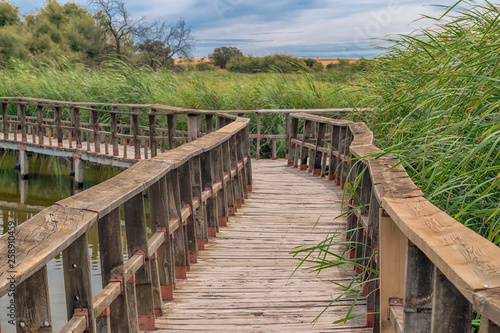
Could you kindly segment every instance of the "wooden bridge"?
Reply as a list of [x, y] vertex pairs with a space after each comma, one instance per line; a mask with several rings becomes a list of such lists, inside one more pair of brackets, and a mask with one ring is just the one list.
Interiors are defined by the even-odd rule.
[[[2, 147], [19, 149], [19, 166], [26, 169], [25, 151], [31, 151], [107, 163], [131, 163], [132, 167], [110, 180], [56, 203], [0, 237], [0, 296], [11, 297], [17, 332], [51, 332], [52, 328], [46, 264], [62, 251], [68, 322], [62, 332], [136, 332], [140, 330], [245, 332], [306, 331], [471, 332], [473, 309], [482, 315], [482, 332], [497, 332], [500, 321], [500, 249], [450, 217], [426, 200], [394, 157], [373, 157], [382, 152], [372, 145], [373, 135], [365, 124], [314, 115], [322, 111], [274, 110], [286, 114], [288, 159], [284, 161], [250, 160], [249, 120], [221, 112], [190, 110], [154, 105], [116, 105], [73, 103], [21, 98], [2, 98]], [[344, 265], [344, 270], [324, 270], [317, 276], [299, 269], [293, 274], [298, 262], [288, 253], [297, 246], [314, 246], [330, 235], [341, 233], [347, 236], [343, 243], [352, 264]], [[331, 282], [348, 283], [354, 277], [364, 293], [351, 315], [361, 315], [343, 326], [330, 324], [346, 315], [353, 297], [351, 293], [333, 305], [313, 327], [310, 323], [343, 290]], [[97, 222], [101, 262], [102, 290], [92, 298], [87, 232]], [[324, 260], [342, 262], [343, 245], [336, 245]], [[354, 209], [345, 219], [337, 219], [342, 201]], [[127, 260], [123, 256], [121, 222], [125, 224]], [[175, 126], [181, 116], [187, 126], [182, 133]], [[146, 223], [146, 211], [150, 217], [150, 235]], [[262, 137], [258, 125], [257, 140]], [[306, 263], [306, 267], [315, 268], [313, 263]], [[175, 148], [180, 141], [189, 142]]]

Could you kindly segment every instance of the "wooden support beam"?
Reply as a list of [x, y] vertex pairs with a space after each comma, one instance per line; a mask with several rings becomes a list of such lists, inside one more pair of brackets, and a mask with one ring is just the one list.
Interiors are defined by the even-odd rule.
[[149, 122], [149, 135], [150, 139], [149, 140], [149, 144], [151, 152], [151, 157], [153, 157], [157, 156], [157, 149], [156, 128], [156, 109], [152, 108], [148, 116]]
[[173, 149], [177, 146], [176, 145], [175, 139], [176, 135], [177, 119], [177, 115], [175, 114], [169, 114], [167, 117], [168, 135], [169, 149]]
[[[98, 230], [102, 285], [104, 289], [112, 280], [116, 281], [117, 277], [112, 275], [112, 270], [118, 267], [123, 267], [124, 260], [123, 257], [123, 247], [121, 234], [120, 213], [120, 209], [117, 207], [98, 221]], [[109, 318], [98, 313], [96, 315], [96, 326], [97, 332], [138, 332], [137, 318], [131, 318], [127, 297], [134, 297], [134, 295], [130, 295], [123, 291], [113, 302], [110, 306]], [[125, 282], [122, 277], [121, 281], [112, 283], [120, 283], [123, 290]]]
[[[23, 282], [16, 287], [11, 289], [15, 290], [14, 296], [6, 310], [9, 320], [15, 321], [17, 333], [26, 332], [52, 332], [52, 326], [47, 271], [47, 267], [44, 266]], [[15, 284], [15, 275], [10, 283]]]
[[88, 249], [88, 245], [87, 232], [85, 232], [63, 251], [63, 263], [64, 281], [66, 300], [67, 317], [68, 321], [76, 314], [86, 311], [88, 318], [88, 331], [91, 333], [95, 332], [94, 320], [96, 315], [93, 312], [93, 300], [91, 278], [91, 271], [89, 254]]
[[298, 132], [299, 119], [297, 118], [293, 118], [292, 117], [289, 131], [287, 133], [287, 141], [289, 146], [288, 157], [288, 165], [294, 165], [294, 161], [296, 157], [295, 151], [296, 151], [296, 145], [291, 143], [292, 140], [297, 138]]
[[[118, 144], [117, 129], [117, 114], [115, 113], [110, 113], [110, 119], [111, 125], [110, 123], [111, 138], [112, 144], [113, 156], [118, 156], [119, 154]], [[113, 107], [113, 111], [117, 111], [117, 107]]]
[[145, 210], [143, 194], [139, 193], [127, 201], [123, 204], [125, 221], [127, 244], [128, 254], [129, 258], [136, 254], [140, 254], [144, 256], [144, 265], [135, 273], [135, 280], [136, 296], [139, 330], [144, 330], [148, 331], [155, 330], [155, 317], [152, 300], [153, 300], [151, 275], [151, 271], [149, 258], [147, 258], [148, 244], [146, 225]]
[[257, 134], [256, 153], [256, 160], [259, 160], [260, 158], [260, 149], [261, 123], [261, 113], [257, 113]]
[[454, 332], [459, 333], [471, 332], [472, 314], [472, 305], [445, 276], [436, 267], [436, 271], [434, 281], [434, 291], [432, 303], [432, 316], [431, 331], [434, 333]]

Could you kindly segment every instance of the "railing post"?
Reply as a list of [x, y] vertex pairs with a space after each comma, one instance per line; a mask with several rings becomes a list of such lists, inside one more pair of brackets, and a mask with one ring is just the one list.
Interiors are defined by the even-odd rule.
[[305, 145], [304, 144], [309, 142], [310, 137], [312, 133], [311, 131], [312, 129], [312, 121], [308, 120], [305, 120], [304, 123], [303, 136], [302, 140], [302, 144], [300, 156], [300, 170], [307, 170], [308, 168], [308, 163], [307, 165], [308, 158], [308, 154], [309, 148], [305, 147]]
[[[119, 208], [116, 208], [102, 218], [98, 222], [98, 230], [101, 271], [102, 284], [103, 288], [111, 281], [112, 277], [116, 282], [116, 277], [112, 276], [112, 269], [123, 266], [123, 249], [121, 233], [120, 216]], [[127, 298], [130, 297], [135, 297], [135, 295], [129, 295], [126, 291], [123, 284], [124, 292], [116, 298], [110, 306], [109, 323], [109, 328], [111, 332], [125, 332], [129, 331], [133, 332], [138, 330], [137, 323], [137, 319], [131, 321]], [[96, 314], [97, 332], [102, 332], [101, 328], [105, 326], [101, 322], [107, 322], [107, 317], [99, 316], [102, 314]], [[124, 280], [115, 283], [125, 284]], [[135, 323], [135, 330], [133, 329]]]
[[114, 106], [112, 111], [110, 114], [110, 127], [112, 144], [113, 156], [118, 156], [119, 154], [118, 144], [117, 129], [117, 107]]
[[347, 144], [348, 128], [346, 127], [340, 127], [339, 140], [339, 164], [338, 169], [337, 184], [344, 188], [344, 185], [347, 180], [347, 176], [349, 171], [347, 159], [348, 143]]
[[211, 192], [211, 196], [207, 199], [206, 204], [206, 211], [208, 234], [209, 237], [215, 237], [216, 235], [218, 218], [217, 205], [217, 196], [212, 193], [213, 185], [215, 178], [213, 167], [213, 153], [211, 149], [210, 151], [206, 152], [201, 155], [202, 182], [204, 191], [208, 190]]
[[206, 213], [204, 208], [205, 204], [202, 200], [202, 194], [203, 190], [202, 181], [202, 174], [200, 160], [201, 160], [200, 156], [194, 156], [191, 162], [192, 184], [192, 192], [193, 198], [198, 198], [199, 202], [199, 207], [197, 208], [195, 217], [197, 236], [197, 246], [198, 250], [203, 250], [206, 242], [208, 242], [208, 227], [206, 221]]
[[434, 333], [459, 332], [471, 332], [472, 314], [472, 308], [471, 304], [460, 292], [446, 277], [437, 267], [434, 280], [434, 291], [432, 303], [432, 316], [431, 331]]
[[[371, 257], [370, 266], [374, 271], [379, 271], [380, 262], [379, 257], [379, 234], [380, 204], [376, 197], [375, 193], [372, 188], [370, 196], [368, 216], [368, 226], [367, 245], [365, 248], [365, 257]], [[369, 281], [365, 293], [367, 296], [367, 327], [373, 327], [375, 333], [380, 331], [380, 292], [378, 276], [375, 272], [370, 271], [365, 279]]]
[[[307, 171], [309, 173], [313, 173], [314, 169], [315, 159], [315, 155], [316, 151], [312, 144], [314, 144], [313, 143], [312, 139], [310, 143], [311, 145], [310, 149], [309, 147], [308, 149], [309, 153], [309, 158], [308, 162]], [[316, 139], [317, 138], [317, 134], [316, 130], [317, 130], [316, 122], [311, 121], [313, 122], [310, 122], [311, 129], [310, 133], [312, 138]]]
[[208, 134], [212, 132], [213, 130], [213, 115], [211, 114], [207, 114], [206, 113], [205, 118], [206, 134]]
[[136, 112], [136, 108], [132, 108], [131, 113], [132, 111], [131, 120], [131, 129], [133, 138], [134, 152], [134, 159], [141, 159], [140, 145], [139, 132], [139, 128], [138, 115], [134, 113]]
[[182, 207], [179, 182], [178, 169], [174, 169], [167, 174], [167, 183], [169, 196], [168, 200], [171, 214], [169, 218], [178, 217], [179, 221], [179, 226], [174, 232], [173, 239], [175, 266], [175, 275], [176, 279], [186, 279], [187, 272], [189, 269], [189, 252], [187, 246], [187, 240], [186, 223], [182, 221]]
[[242, 170], [239, 174], [241, 181], [241, 187], [243, 194], [243, 198], [240, 199], [243, 204], [244, 200], [248, 198], [248, 174], [246, 173], [251, 172], [247, 167], [244, 162], [245, 153], [245, 144], [244, 146], [246, 132], [240, 131], [235, 135], [237, 144], [237, 153], [238, 163], [242, 163]]
[[8, 139], [9, 138], [8, 123], [8, 104], [6, 103], [2, 103], [2, 130], [4, 138], [4, 139]]
[[76, 143], [76, 148], [81, 150], [82, 146], [82, 139], [80, 125], [80, 113], [78, 108], [74, 107], [72, 109], [72, 121], [73, 131], [72, 140], [77, 142]]
[[155, 330], [155, 317], [153, 305], [152, 283], [151, 276], [151, 271], [149, 258], [147, 258], [148, 249], [145, 210], [143, 195], [141, 192], [125, 202], [123, 206], [124, 210], [128, 254], [129, 258], [136, 254], [142, 254], [144, 257], [144, 265], [135, 273], [135, 283], [137, 299], [137, 307], [139, 330]]
[[99, 125], [98, 112], [96, 111], [94, 106], [92, 106], [91, 109], [90, 113], [91, 117], [91, 125], [93, 132], [92, 131], [92, 136], [91, 143], [93, 140], [94, 144], [94, 150], [96, 153], [100, 153], [100, 140], [98, 132], [99, 132]]
[[379, 257], [380, 277], [380, 329], [382, 333], [389, 332], [393, 332], [390, 319], [390, 305], [401, 305], [404, 297], [404, 283], [406, 263], [407, 244], [407, 240], [405, 236], [390, 217], [381, 208], [379, 213], [380, 229]]
[[176, 215], [170, 213], [168, 199], [169, 195], [167, 187], [166, 176], [165, 176], [150, 186], [149, 191], [151, 228], [155, 233], [161, 228], [166, 234], [166, 240], [160, 247], [157, 252], [158, 256], [160, 285], [162, 297], [163, 300], [169, 301], [173, 300], [173, 290], [175, 283], [175, 266], [173, 256], [173, 242], [170, 235], [174, 232], [170, 228], [169, 224], [170, 216]]
[[57, 106], [56, 105], [54, 115], [55, 135], [57, 139], [57, 146], [62, 148], [63, 144], [63, 135], [61, 117], [61, 107]]
[[153, 157], [157, 156], [157, 152], [156, 131], [156, 109], [151, 109], [151, 111], [148, 117], [149, 119], [149, 129], [150, 143], [151, 157]]
[[316, 140], [316, 148], [313, 160], [313, 174], [316, 175], [320, 175], [321, 173], [322, 161], [323, 157], [323, 153], [317, 149], [324, 146], [324, 141], [326, 129], [326, 124], [324, 123], [319, 123], [318, 126], [318, 132]]
[[197, 139], [198, 135], [198, 129], [197, 131], [198, 125], [198, 119], [196, 114], [189, 114], [187, 115], [188, 119], [188, 142], [191, 142]]
[[197, 226], [195, 222], [195, 214], [196, 212], [193, 208], [193, 192], [191, 163], [192, 159], [178, 168], [178, 174], [180, 193], [180, 199], [183, 204], [190, 207], [191, 213], [187, 218], [186, 234], [187, 240], [187, 245], [189, 256], [189, 263], [196, 263], [197, 261], [198, 248], [197, 243]]
[[248, 124], [242, 132], [242, 139], [244, 143], [243, 147], [244, 151], [244, 158], [247, 158], [247, 162], [245, 168], [247, 178], [246, 179], [246, 185], [247, 183], [246, 190], [249, 192], [253, 191], [252, 190], [253, 177], [252, 170], [252, 164], [250, 150], [250, 144], [249, 137], [250, 129], [249, 131], [249, 126]]
[[40, 144], [44, 144], [44, 140], [43, 123], [43, 114], [42, 110], [43, 110], [41, 105], [37, 105], [37, 125], [38, 143]]
[[410, 332], [423, 332], [421, 333], [431, 332], [431, 319], [434, 278], [434, 265], [430, 259], [416, 246], [408, 240], [407, 255], [407, 261], [405, 285], [403, 328]]
[[257, 112], [257, 132], [256, 151], [256, 160], [259, 160], [260, 158], [260, 148], [261, 130], [261, 113]]
[[285, 114], [285, 128], [286, 132], [285, 147], [285, 159], [288, 159], [290, 153], [290, 149], [291, 145], [290, 144], [290, 140], [289, 136], [291, 131], [291, 121], [290, 114], [291, 113], [287, 112]]
[[63, 265], [66, 300], [67, 315], [68, 321], [76, 314], [81, 313], [78, 311], [83, 311], [87, 313], [88, 319], [88, 329], [91, 333], [95, 332], [93, 306], [93, 300], [91, 278], [91, 271], [89, 254], [88, 249], [87, 231], [76, 240], [63, 251]]
[[241, 207], [241, 201], [244, 197], [243, 190], [243, 181], [241, 177], [238, 172], [238, 160], [237, 143], [237, 139], [235, 135], [229, 139], [230, 145], [230, 154], [231, 170], [236, 172], [234, 179], [234, 201], [232, 204], [234, 205], [232, 210], [234, 214], [237, 210], [237, 209]]
[[19, 123], [22, 140], [22, 142], [27, 142], [27, 137], [26, 118], [26, 109], [24, 104], [18, 104], [18, 121]]
[[168, 137], [169, 145], [169, 149], [174, 149], [176, 146], [175, 138], [176, 134], [177, 120], [177, 115], [175, 114], [171, 114], [167, 115]]
[[47, 266], [44, 266], [15, 288], [15, 304], [12, 308], [7, 307], [7, 313], [9, 318], [14, 319], [15, 315], [16, 328], [17, 332], [52, 332], [52, 327], [50, 306], [47, 271]]
[[224, 176], [228, 175], [228, 181], [225, 186], [225, 190], [227, 193], [227, 206], [228, 216], [235, 215], [236, 209], [236, 203], [234, 189], [235, 184], [234, 179], [231, 175], [231, 158], [230, 139], [222, 144], [223, 163], [224, 171]]
[[224, 184], [224, 159], [222, 145], [218, 145], [214, 150], [214, 155], [215, 165], [214, 163], [215, 171], [215, 182], [221, 182], [221, 190], [217, 193], [218, 211], [218, 227], [226, 226], [228, 221], [228, 198], [226, 188], [227, 188]]
[[297, 139], [298, 131], [298, 126], [299, 122], [298, 118], [292, 117], [289, 131], [287, 131], [287, 141], [289, 149], [288, 154], [288, 165], [294, 165], [294, 161], [296, 157], [295, 150], [296, 152], [295, 144], [291, 142], [293, 141], [291, 140]]
[[331, 146], [329, 166], [329, 180], [335, 180], [337, 185], [340, 185], [339, 177], [338, 176], [339, 172], [338, 168], [340, 163], [340, 156], [334, 156], [333, 152], [334, 150], [339, 154], [340, 154], [339, 150], [340, 146], [340, 126], [332, 124], [331, 131]]

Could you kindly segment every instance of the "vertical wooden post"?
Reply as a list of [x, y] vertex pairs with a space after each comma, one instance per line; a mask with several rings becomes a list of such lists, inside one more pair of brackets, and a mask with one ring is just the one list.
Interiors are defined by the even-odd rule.
[[212, 132], [213, 130], [213, 115], [211, 114], [206, 114], [205, 116], [206, 130], [206, 134], [208, 134]]
[[191, 159], [192, 191], [193, 198], [198, 198], [199, 202], [199, 206], [196, 212], [195, 218], [197, 235], [197, 246], [198, 250], [203, 250], [206, 242], [208, 242], [208, 226], [206, 222], [206, 216], [204, 206], [204, 202], [202, 202], [202, 194], [203, 190], [201, 165], [200, 163], [201, 159], [200, 156], [196, 156]]
[[308, 163], [307, 165], [308, 158], [308, 154], [309, 148], [305, 147], [304, 144], [309, 142], [311, 134], [313, 134], [311, 132], [312, 126], [311, 128], [312, 123], [310, 120], [306, 120], [305, 119], [304, 124], [302, 143], [300, 158], [300, 170], [307, 170], [308, 168]]
[[222, 144], [223, 163], [224, 171], [224, 175], [228, 175], [228, 182], [225, 187], [225, 190], [227, 194], [227, 208], [229, 216], [235, 215], [236, 209], [236, 201], [234, 192], [235, 190], [234, 188], [235, 184], [234, 179], [231, 175], [231, 159], [232, 157], [230, 147], [230, 139]]
[[295, 150], [295, 144], [292, 144], [292, 140], [297, 138], [299, 121], [296, 117], [292, 117], [289, 131], [287, 133], [287, 142], [289, 147], [288, 156], [288, 165], [294, 165], [294, 161], [296, 157]]
[[378, 248], [378, 244], [380, 209], [380, 204], [377, 199], [373, 189], [370, 193], [368, 217], [368, 230], [367, 237], [369, 240], [365, 249], [365, 257], [370, 257], [371, 259], [369, 265], [373, 270], [368, 272], [365, 280], [369, 280], [365, 293], [367, 296], [367, 327], [373, 327], [375, 333], [380, 331], [380, 315], [379, 311], [380, 305], [380, 294], [378, 286], [378, 275], [373, 271], [379, 271], [380, 269], [378, 264], [380, 260], [377, 260]]
[[257, 132], [256, 151], [256, 160], [259, 160], [260, 158], [260, 148], [261, 130], [261, 113], [257, 112]]
[[214, 149], [214, 157], [215, 163], [213, 167], [215, 168], [215, 182], [220, 182], [223, 188], [217, 193], [218, 211], [218, 226], [226, 226], [228, 221], [228, 201], [226, 188], [223, 183], [224, 175], [224, 159], [222, 145], [220, 145]]
[[422, 333], [431, 332], [431, 325], [432, 301], [434, 280], [434, 265], [424, 253], [415, 245], [409, 242], [407, 249], [407, 262], [405, 284], [404, 310], [403, 327], [408, 330], [415, 333], [420, 332]]
[[324, 146], [324, 142], [326, 129], [326, 124], [324, 123], [319, 123], [318, 128], [318, 132], [316, 140], [316, 149], [313, 160], [313, 174], [316, 175], [321, 175], [322, 158], [323, 153], [317, 149]]
[[166, 176], [165, 176], [155, 183], [149, 188], [150, 212], [151, 229], [155, 232], [162, 230], [166, 233], [166, 240], [160, 247], [157, 252], [158, 256], [158, 264], [160, 284], [162, 299], [169, 301], [173, 300], [173, 291], [175, 283], [175, 266], [173, 256], [173, 242], [171, 238], [172, 231], [169, 227], [169, 222], [171, 215], [169, 207]]
[[277, 160], [277, 138], [272, 138], [272, 160]]
[[8, 123], [8, 104], [6, 103], [2, 103], [2, 130], [4, 138], [4, 139], [8, 139], [9, 138]]
[[76, 141], [76, 148], [81, 150], [82, 146], [82, 140], [80, 124], [80, 113], [78, 108], [74, 107], [72, 109], [72, 117], [73, 135], [73, 141]]
[[472, 306], [468, 301], [448, 279], [436, 268], [434, 283], [434, 291], [432, 303], [432, 314], [431, 331], [434, 333], [440, 333], [453, 332], [460, 333], [471, 332], [472, 314]]
[[142, 254], [144, 257], [144, 265], [136, 272], [135, 281], [137, 300], [137, 307], [139, 327], [140, 330], [155, 330], [155, 316], [153, 306], [153, 299], [151, 279], [151, 272], [149, 258], [147, 258], [148, 248], [148, 243], [146, 227], [145, 209], [143, 196], [141, 192], [130, 199], [123, 204], [125, 221], [128, 255], [131, 257], [136, 254]]
[[19, 104], [18, 107], [18, 118], [20, 129], [22, 140], [23, 142], [27, 142], [27, 137], [26, 118], [26, 112], [25, 105], [23, 104]]
[[54, 115], [55, 135], [57, 139], [57, 146], [62, 148], [63, 144], [63, 135], [61, 117], [61, 109], [58, 105], [57, 107], [56, 105]]
[[94, 142], [94, 150], [96, 153], [100, 153], [100, 140], [98, 132], [99, 130], [99, 123], [98, 114], [93, 105], [91, 108], [90, 114], [90, 118], [92, 130], [92, 134], [90, 142]]
[[174, 149], [176, 146], [175, 138], [176, 134], [177, 120], [177, 115], [175, 114], [169, 114], [167, 117], [168, 134], [169, 148], [170, 149]]
[[[120, 216], [119, 208], [116, 208], [98, 221], [98, 230], [101, 270], [102, 286], [105, 287], [111, 280], [116, 281], [117, 277], [112, 275], [112, 270], [123, 265], [123, 249], [121, 233]], [[128, 294], [125, 287], [124, 292], [116, 298], [110, 306], [110, 321], [109, 326], [112, 332], [137, 332], [138, 328], [137, 317], [131, 318], [127, 298], [136, 296]], [[101, 314], [95, 314], [98, 328], [103, 326], [98, 324], [106, 318], [101, 316]], [[127, 281], [115, 282], [124, 284]]]
[[133, 113], [137, 112], [136, 111], [136, 109], [132, 107], [131, 124], [132, 132], [134, 148], [134, 159], [141, 159], [140, 146], [139, 132], [139, 128], [138, 115]]
[[186, 279], [189, 263], [189, 258], [185, 235], [185, 230], [182, 219], [182, 205], [180, 197], [180, 190], [178, 178], [178, 170], [174, 169], [167, 174], [168, 194], [169, 192], [168, 202], [169, 204], [170, 218], [179, 218], [179, 226], [174, 232], [173, 240], [175, 267], [175, 275], [176, 279]]
[[88, 245], [87, 232], [82, 235], [63, 251], [63, 261], [64, 281], [66, 298], [67, 318], [69, 321], [74, 314], [80, 310], [86, 310], [88, 314], [89, 332], [95, 332], [94, 324], [93, 301], [91, 278], [91, 271], [89, 254], [88, 249]]
[[196, 125], [197, 134], [196, 132], [197, 137], [199, 137], [201, 132], [201, 114], [197, 114], [196, 117], [197, 127]]
[[15, 319], [17, 332], [26, 332], [29, 327], [30, 331], [43, 332], [52, 332], [52, 327], [49, 294], [47, 272], [47, 267], [44, 266], [15, 288], [15, 305], [12, 307], [8, 306], [6, 310], [9, 318]]
[[28, 155], [25, 147], [22, 149], [17, 150], [19, 151], [18, 155], [20, 168], [20, 174], [22, 179], [27, 179], [29, 174], [29, 164]]
[[44, 144], [44, 140], [43, 121], [43, 110], [41, 105], [37, 105], [37, 126], [38, 142], [40, 144]]
[[[309, 158], [308, 162], [307, 171], [308, 173], [312, 173], [314, 169], [315, 159], [315, 149], [311, 147], [312, 148], [308, 148], [309, 154]], [[316, 131], [316, 122], [311, 121], [310, 124], [311, 127], [310, 132], [310, 138], [314, 138], [315, 139], [317, 138]], [[311, 144], [313, 143], [313, 140], [310, 140]]]
[[348, 148], [347, 144], [348, 128], [346, 127], [340, 127], [339, 144], [339, 162], [338, 171], [339, 169], [337, 180], [338, 180], [337, 184], [344, 188], [344, 184], [345, 184], [348, 172], [349, 173], [346, 153]]
[[117, 127], [117, 112], [117, 107], [113, 107], [113, 109], [111, 113], [110, 114], [110, 123], [111, 138], [112, 144], [113, 156], [118, 156], [119, 154], [118, 146]]
[[151, 157], [153, 157], [157, 156], [157, 152], [156, 131], [156, 109], [151, 109], [151, 111], [148, 117], [149, 119], [149, 129], [150, 143]]
[[[202, 154], [200, 162], [201, 162], [202, 176], [202, 183], [204, 191], [208, 190], [212, 192], [214, 180], [213, 157], [212, 158], [213, 152], [209, 151]], [[206, 203], [207, 219], [208, 237], [215, 237], [216, 235], [218, 214], [217, 209], [217, 197], [212, 194], [211, 197], [207, 199]]]
[[197, 261], [198, 250], [197, 239], [197, 225], [195, 221], [195, 214], [196, 212], [193, 208], [193, 191], [191, 163], [192, 159], [183, 165], [178, 168], [178, 174], [180, 193], [180, 199], [183, 205], [189, 206], [191, 209], [191, 213], [188, 217], [186, 222], [187, 222], [186, 230], [187, 238], [187, 246], [189, 253], [189, 263], [196, 263]]
[[286, 131], [285, 148], [285, 159], [288, 159], [288, 155], [290, 154], [290, 142], [289, 135], [291, 131], [291, 124], [290, 113], [288, 112], [286, 113], [285, 114], [285, 127]]
[[248, 124], [242, 132], [242, 136], [244, 153], [244, 157], [247, 158], [247, 162], [245, 168], [247, 178], [246, 181], [247, 186], [246, 187], [247, 191], [250, 192], [252, 191], [253, 176], [252, 173], [252, 164], [250, 150], [250, 142], [249, 137], [250, 129], [249, 131], [249, 126]]
[[235, 206], [233, 207], [235, 212], [241, 207], [242, 199], [244, 198], [243, 187], [243, 181], [241, 176], [238, 171], [238, 161], [239, 157], [238, 155], [237, 140], [236, 135], [230, 138], [230, 153], [231, 171], [235, 170], [236, 174], [234, 178], [234, 196]]
[[406, 264], [407, 240], [405, 236], [390, 217], [380, 208], [379, 214], [380, 228], [379, 260], [380, 262], [380, 329], [382, 333], [389, 332], [393, 332], [393, 328], [390, 321], [389, 304], [402, 304], [404, 296], [404, 281]]
[[243, 194], [243, 198], [241, 198], [241, 203], [237, 205], [240, 206], [244, 203], [244, 199], [248, 199], [248, 189], [247, 182], [248, 178], [247, 171], [250, 172], [247, 168], [244, 162], [244, 156], [245, 147], [244, 149], [245, 135], [246, 135], [245, 131], [241, 131], [237, 133], [236, 132], [235, 136], [237, 144], [237, 156], [238, 164], [242, 162], [243, 168], [239, 173], [239, 177], [241, 181], [241, 187]]
[[197, 136], [198, 130], [197, 131], [198, 125], [198, 118], [196, 114], [189, 114], [187, 115], [188, 119], [188, 142], [191, 142], [197, 139], [198, 135]]
[[[335, 150], [339, 154], [340, 142], [340, 127], [336, 125], [332, 125], [331, 132], [332, 133], [331, 138], [331, 147], [332, 149], [330, 153], [329, 170], [329, 180], [338, 180], [338, 168], [340, 161], [340, 157], [332, 155]], [[340, 181], [336, 182], [337, 185], [340, 185]]]

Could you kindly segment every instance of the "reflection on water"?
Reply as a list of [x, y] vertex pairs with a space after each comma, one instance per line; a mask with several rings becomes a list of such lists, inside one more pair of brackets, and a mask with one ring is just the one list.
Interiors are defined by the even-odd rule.
[[[43, 209], [55, 203], [80, 191], [74, 188], [72, 179], [69, 175], [70, 169], [70, 163], [68, 159], [35, 155], [29, 155], [29, 176], [27, 180], [21, 179], [18, 171], [15, 170], [15, 152], [0, 150], [0, 208], [1, 234], [6, 230], [8, 222], [12, 221], [18, 225], [29, 219]], [[67, 321], [66, 313], [62, 264], [62, 257], [59, 255], [47, 264], [52, 318], [54, 331], [58, 332]], [[94, 297], [102, 288], [100, 274], [97, 225], [93, 225], [89, 231], [88, 236], [92, 273], [92, 286]], [[122, 169], [87, 163], [84, 168], [84, 190], [108, 179], [119, 173]], [[0, 305], [1, 332], [15, 332], [15, 327], [9, 324], [6, 316], [7, 312], [6, 308], [9, 300], [7, 297], [1, 297]], [[124, 236], [124, 227], [122, 232]]]

